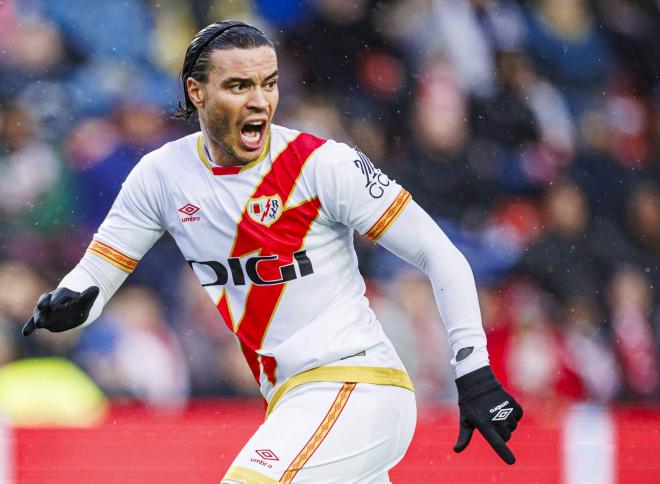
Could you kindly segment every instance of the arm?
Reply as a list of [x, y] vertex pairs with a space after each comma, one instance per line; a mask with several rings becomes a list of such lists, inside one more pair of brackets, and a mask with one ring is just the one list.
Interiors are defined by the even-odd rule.
[[490, 368], [474, 279], [468, 262], [426, 212], [414, 202], [409, 202], [378, 240], [381, 245], [396, 255], [422, 270], [429, 278], [432, 283], [439, 312], [447, 328], [449, 341], [454, 354], [452, 361], [457, 375], [456, 383], [459, 395], [460, 421], [459, 435], [454, 450], [460, 453], [469, 443], [473, 432], [476, 427], [505, 462], [512, 465], [516, 459], [506, 444], [522, 415], [522, 409], [512, 396], [506, 392], [495, 378]]
[[516, 460], [506, 444], [522, 415], [522, 409], [511, 395], [504, 391], [490, 369], [474, 279], [469, 264], [430, 217], [415, 203], [411, 201], [409, 193], [375, 167], [364, 154], [341, 144], [328, 142], [318, 155], [316, 184], [323, 209], [331, 219], [355, 229], [369, 238], [375, 240], [398, 256], [423, 270], [432, 282], [439, 311], [448, 331], [448, 338], [455, 356], [452, 360], [457, 376], [456, 383], [459, 395], [460, 431], [454, 450], [459, 453], [469, 444], [474, 428], [478, 429], [503, 460], [512, 465]]
[[160, 199], [156, 190], [157, 174], [148, 161], [143, 160], [136, 166], [125, 182], [108, 215], [100, 227], [86, 253], [76, 267], [64, 277], [55, 290], [40, 297], [32, 316], [23, 329], [23, 334], [28, 337], [36, 328], [45, 328], [55, 333], [90, 324], [101, 314], [103, 307], [135, 268], [139, 260], [164, 232], [159, 215]]
[[453, 351], [454, 357], [451, 362], [458, 377], [489, 364], [486, 346], [486, 337], [483, 329], [473, 274], [467, 261], [426, 212], [412, 200], [402, 211], [400, 215], [378, 240], [379, 244], [394, 254], [423, 271], [432, 283], [438, 308], [448, 332], [449, 343]]

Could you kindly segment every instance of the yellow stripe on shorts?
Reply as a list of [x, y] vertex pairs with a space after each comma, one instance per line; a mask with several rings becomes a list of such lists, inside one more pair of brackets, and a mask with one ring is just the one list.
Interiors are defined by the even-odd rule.
[[301, 385], [314, 382], [337, 382], [366, 383], [378, 385], [388, 385], [402, 387], [414, 392], [412, 383], [406, 371], [384, 367], [354, 366], [325, 366], [316, 368], [294, 375], [279, 386], [269, 401], [266, 413], [266, 419], [272, 413], [278, 404], [288, 392]]
[[243, 484], [269, 484], [278, 482], [269, 477], [250, 469], [242, 467], [232, 467], [227, 472], [223, 478], [222, 482], [229, 480], [239, 482]]
[[346, 405], [349, 398], [357, 383], [345, 383], [342, 387], [326, 415], [320, 425], [300, 452], [292, 462], [282, 476], [279, 481], [283, 483], [290, 483], [315, 452], [331, 430]]

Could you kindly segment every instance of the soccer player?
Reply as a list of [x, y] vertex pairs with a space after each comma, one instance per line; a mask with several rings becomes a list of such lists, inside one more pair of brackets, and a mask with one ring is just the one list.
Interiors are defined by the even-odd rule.
[[185, 99], [181, 115], [198, 118], [201, 131], [169, 143], [143, 157], [126, 180], [110, 212], [98, 230], [82, 260], [51, 293], [42, 295], [23, 331], [26, 337], [39, 327], [57, 332], [87, 325], [100, 315], [102, 308], [165, 230], [170, 233], [238, 343], [268, 404], [265, 421], [235, 459], [222, 482], [230, 483], [298, 482], [389, 483], [388, 471], [404, 456], [415, 429], [416, 407], [412, 384], [396, 352], [368, 304], [353, 245], [354, 229], [426, 272], [431, 281], [453, 353], [460, 412], [460, 429], [455, 452], [465, 449], [476, 427], [505, 462], [511, 464], [516, 460], [506, 444], [523, 413], [520, 405], [499, 385], [490, 368], [473, 275], [466, 260], [407, 191], [376, 168], [363, 153], [344, 144], [271, 124], [278, 102], [278, 67], [274, 45], [259, 29], [241, 22], [225, 21], [207, 26], [194, 37], [187, 50], [181, 75]]

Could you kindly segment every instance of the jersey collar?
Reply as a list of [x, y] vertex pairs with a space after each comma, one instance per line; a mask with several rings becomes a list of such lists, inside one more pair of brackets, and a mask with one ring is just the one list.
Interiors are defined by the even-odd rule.
[[204, 143], [202, 133], [199, 134], [197, 142], [197, 148], [200, 159], [213, 175], [234, 175], [246, 171], [260, 163], [265, 159], [268, 154], [270, 146], [271, 130], [269, 129], [264, 147], [258, 159], [243, 166], [218, 166], [211, 162], [211, 157]]

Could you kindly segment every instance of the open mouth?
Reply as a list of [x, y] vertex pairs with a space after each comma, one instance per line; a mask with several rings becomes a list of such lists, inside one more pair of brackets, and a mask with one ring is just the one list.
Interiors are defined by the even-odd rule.
[[265, 137], [266, 126], [267, 124], [266, 120], [254, 120], [245, 122], [241, 127], [240, 132], [240, 137], [241, 143], [246, 150], [251, 151], [260, 149], [263, 145]]

